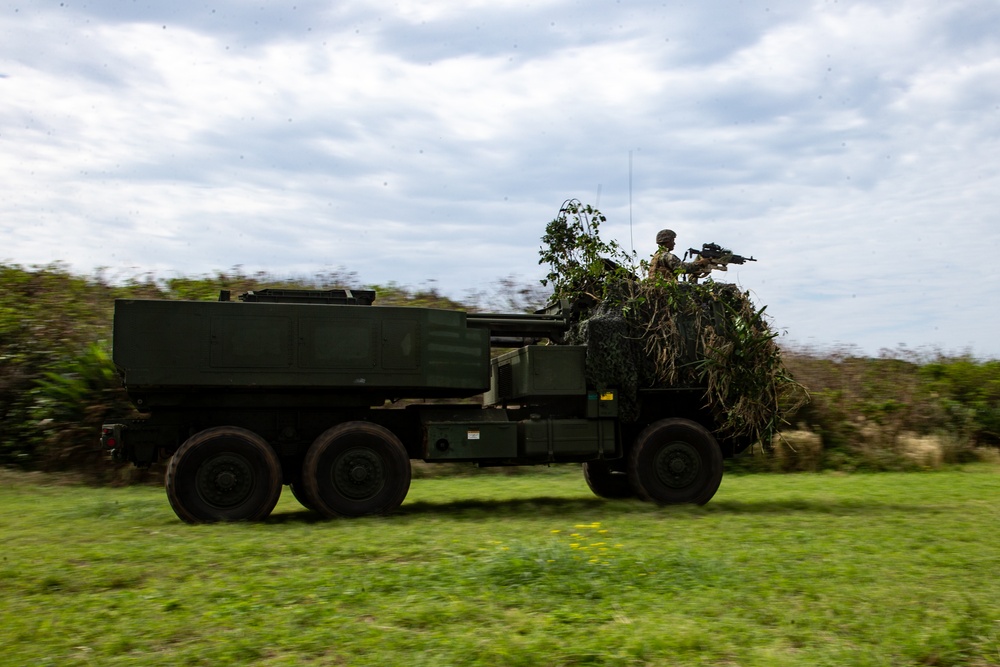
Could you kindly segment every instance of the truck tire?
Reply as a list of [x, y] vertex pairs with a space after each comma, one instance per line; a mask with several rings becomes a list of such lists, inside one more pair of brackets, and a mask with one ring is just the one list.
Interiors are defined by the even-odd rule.
[[304, 484], [301, 480], [293, 482], [288, 485], [295, 499], [305, 508], [312, 511], [317, 511], [316, 505], [308, 496], [304, 487]]
[[723, 460], [720, 447], [711, 433], [698, 423], [684, 419], [664, 419], [650, 425], [641, 432], [634, 443], [630, 458], [629, 477], [633, 487], [642, 499], [661, 504], [691, 504], [704, 505], [714, 496], [721, 482], [723, 471]]
[[197, 523], [223, 521], [255, 521], [264, 519], [270, 514], [280, 497], [282, 478], [279, 460], [271, 447], [261, 437], [246, 429], [225, 426], [207, 429], [193, 435], [180, 447], [170, 460], [165, 477], [165, 486], [170, 504], [179, 518], [188, 523]]
[[406, 450], [398, 438], [389, 429], [367, 422], [356, 421], [344, 423], [329, 429], [316, 439], [306, 454], [302, 474], [307, 498], [315, 503], [317, 511], [328, 517], [352, 517], [375, 514], [387, 514], [399, 507], [408, 492], [411, 476], [410, 462]]
[[583, 462], [583, 473], [587, 485], [596, 496], [608, 499], [618, 499], [635, 497], [635, 492], [632, 488], [628, 475], [623, 471], [614, 471], [605, 460]]

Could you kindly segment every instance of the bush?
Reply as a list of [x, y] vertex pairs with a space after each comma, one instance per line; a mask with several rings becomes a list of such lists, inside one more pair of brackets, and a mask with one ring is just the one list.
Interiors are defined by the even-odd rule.
[[0, 425], [0, 464], [29, 465], [35, 463], [40, 442], [35, 401], [38, 385], [48, 373], [57, 373], [66, 360], [73, 359], [96, 340], [107, 339], [111, 308], [110, 290], [105, 285], [71, 275], [60, 264], [28, 270], [17, 266], [0, 265]]
[[132, 410], [106, 346], [102, 343], [91, 343], [76, 356], [59, 364], [59, 372], [47, 371], [38, 379], [31, 393], [31, 415], [37, 427], [34, 456], [36, 463], [48, 470], [74, 470], [98, 477], [109, 471], [99, 441], [101, 425], [112, 419], [129, 415]]
[[820, 469], [823, 457], [823, 445], [821, 435], [805, 430], [794, 430], [779, 433], [775, 435], [772, 442], [773, 458], [776, 463], [776, 469], [783, 471], [816, 471]]
[[877, 358], [864, 357], [851, 350], [841, 350], [823, 355], [807, 351], [786, 351], [785, 359], [793, 375], [810, 390], [812, 402], [798, 411], [793, 419], [822, 438], [824, 466], [848, 470], [859, 469], [889, 470], [913, 468], [932, 468], [949, 463], [961, 463], [982, 458], [980, 450], [987, 451], [997, 443], [997, 424], [993, 421], [1000, 410], [1000, 362], [975, 360], [967, 356], [949, 357], [937, 353], [929, 358], [904, 349], [884, 352]]

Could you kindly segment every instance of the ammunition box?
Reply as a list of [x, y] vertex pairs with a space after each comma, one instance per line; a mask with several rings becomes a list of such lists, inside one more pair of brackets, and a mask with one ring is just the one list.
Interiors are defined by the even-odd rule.
[[584, 373], [586, 348], [582, 346], [545, 346], [533, 345], [514, 350], [493, 359], [491, 363], [491, 378], [490, 389], [484, 396], [484, 404], [489, 405], [528, 400], [544, 397], [573, 396], [584, 396], [587, 392]]

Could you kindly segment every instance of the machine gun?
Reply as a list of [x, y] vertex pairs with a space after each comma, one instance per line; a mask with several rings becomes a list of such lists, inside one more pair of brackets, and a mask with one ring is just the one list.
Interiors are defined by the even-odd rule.
[[746, 257], [735, 254], [730, 250], [715, 243], [704, 243], [701, 250], [689, 248], [685, 256], [685, 260], [689, 256], [698, 256], [702, 261], [702, 271], [688, 271], [689, 280], [695, 282], [700, 278], [707, 277], [712, 270], [726, 271], [729, 264], [741, 264], [758, 261], [753, 257]]

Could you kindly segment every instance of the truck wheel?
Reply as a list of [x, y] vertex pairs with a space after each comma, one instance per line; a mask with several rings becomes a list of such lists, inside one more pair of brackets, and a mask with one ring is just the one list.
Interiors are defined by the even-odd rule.
[[701, 425], [687, 419], [665, 419], [652, 424], [642, 431], [634, 443], [630, 458], [629, 477], [633, 487], [643, 499], [661, 504], [676, 504], [687, 503], [703, 505], [713, 497], [720, 485], [723, 472], [723, 461], [720, 447], [711, 433]]
[[305, 508], [312, 511], [317, 511], [316, 505], [308, 496], [304, 487], [304, 484], [301, 480], [290, 483], [289, 487], [295, 499]]
[[586, 483], [593, 493], [599, 497], [610, 499], [632, 498], [636, 495], [631, 486], [628, 475], [623, 471], [613, 471], [605, 460], [583, 462], [583, 472]]
[[316, 510], [328, 517], [351, 517], [375, 514], [386, 514], [398, 508], [408, 492], [411, 476], [409, 456], [400, 441], [389, 429], [367, 422], [346, 422], [329, 429], [318, 437], [307, 452], [303, 467], [303, 479], [307, 497], [316, 503]]
[[166, 471], [165, 484], [169, 502], [179, 518], [189, 523], [224, 521], [254, 521], [266, 518], [272, 511], [280, 496], [282, 479], [280, 464], [273, 450], [262, 438], [250, 431], [235, 427], [216, 427], [199, 432], [189, 438], [172, 457]]

